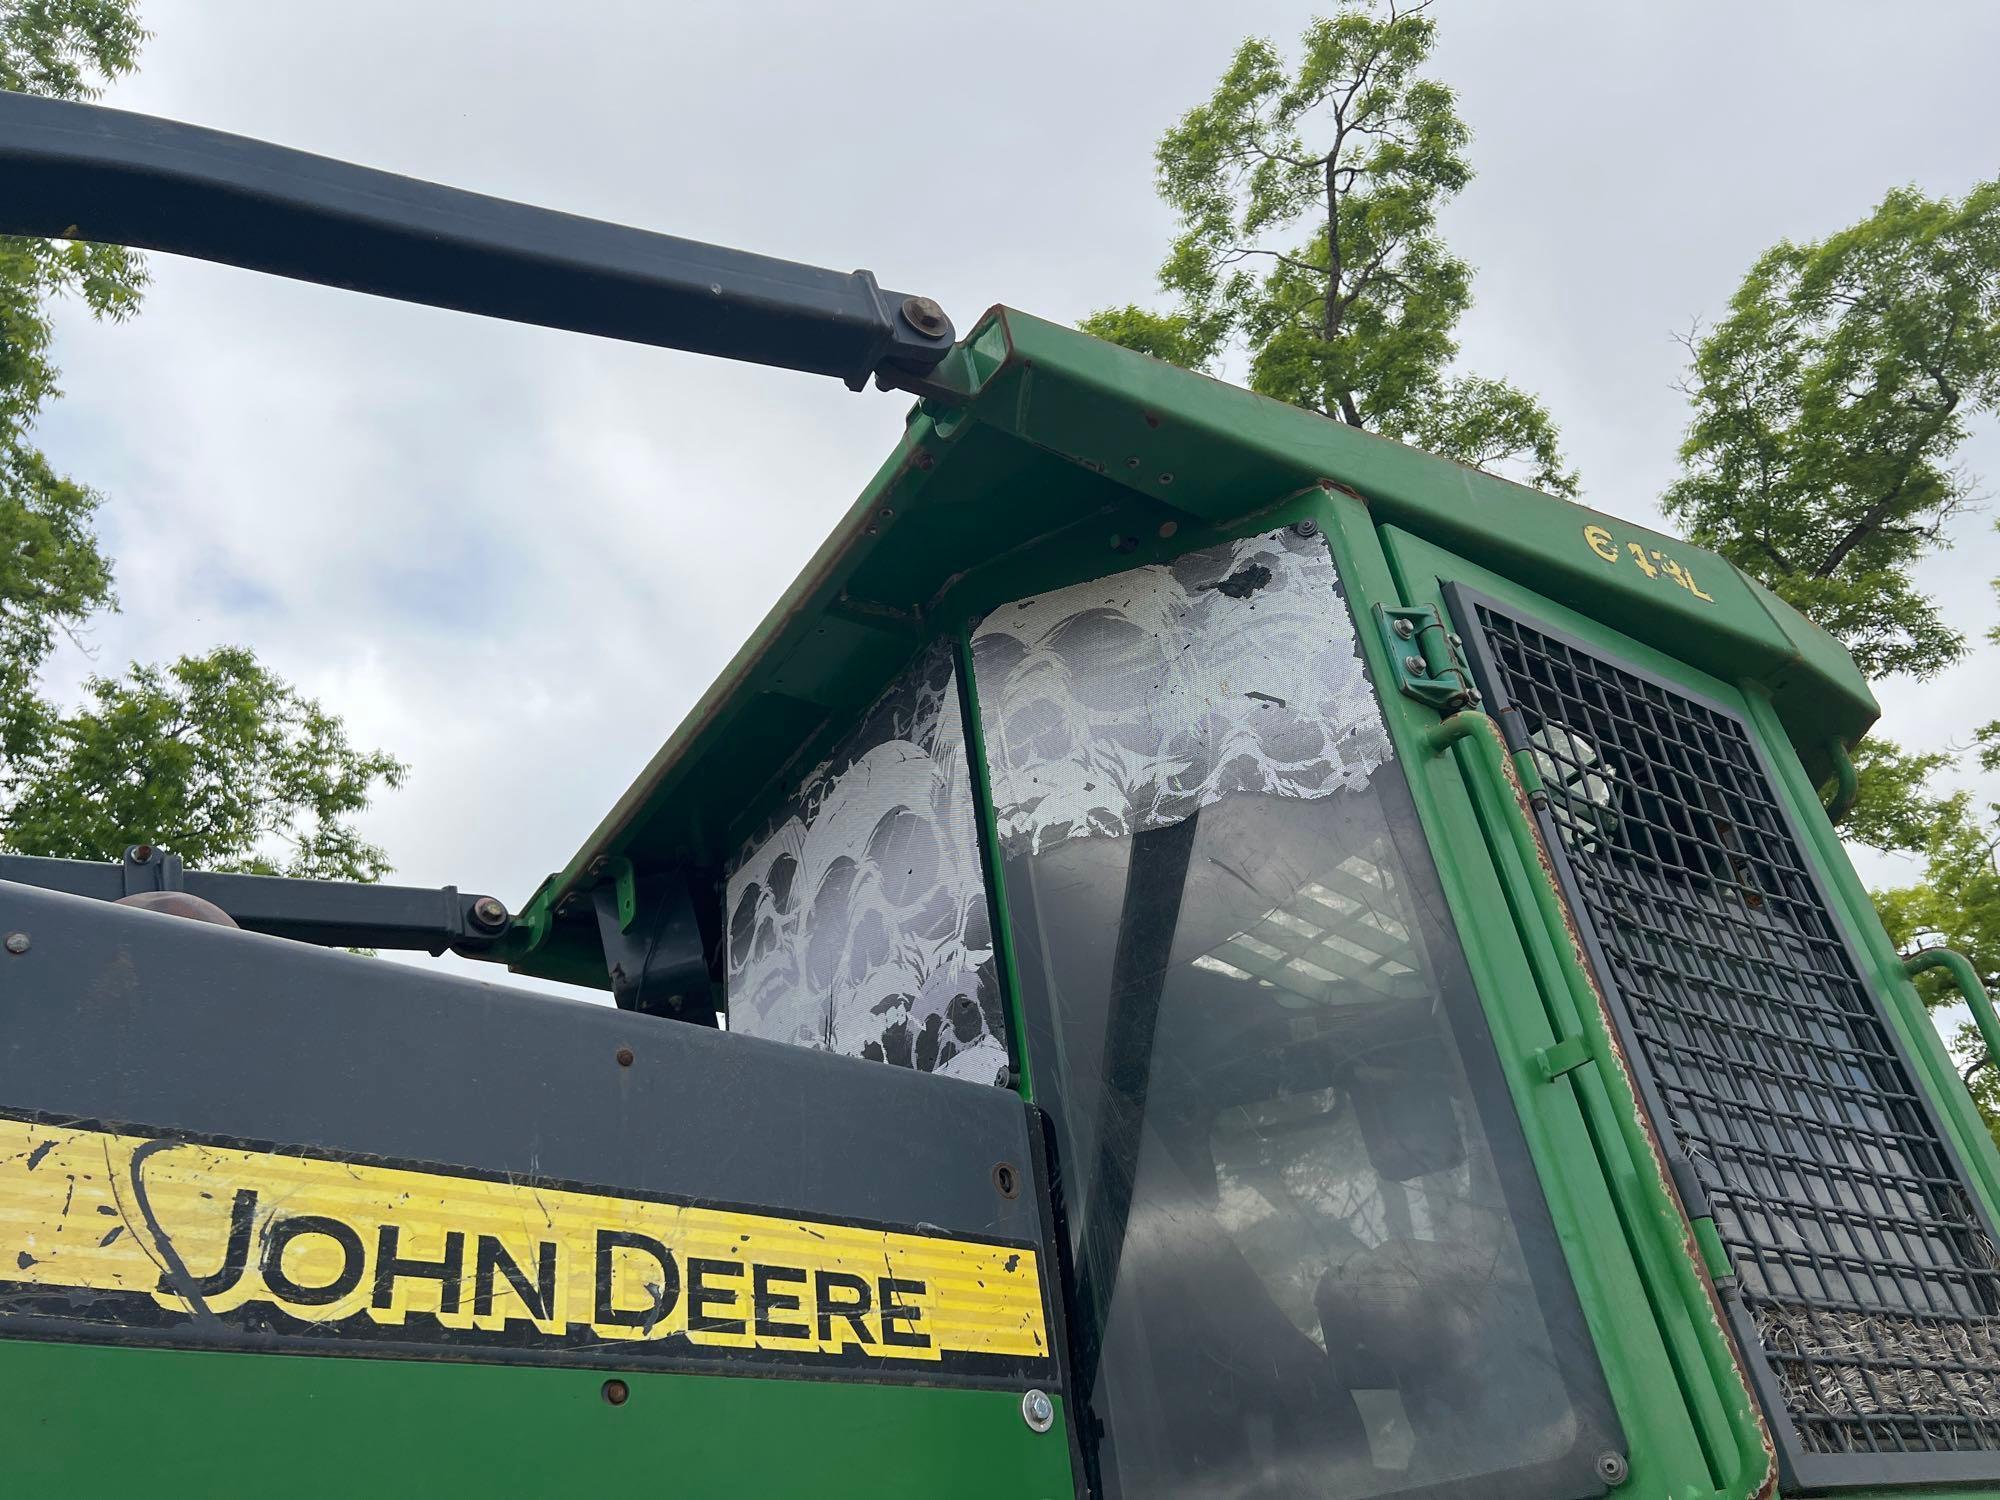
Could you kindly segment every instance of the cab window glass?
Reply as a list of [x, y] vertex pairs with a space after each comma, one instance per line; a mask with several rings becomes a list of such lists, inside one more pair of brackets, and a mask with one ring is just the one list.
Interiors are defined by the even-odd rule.
[[730, 1030], [991, 1084], [1003, 1079], [1008, 1059], [952, 650], [940, 641], [896, 681], [744, 847], [726, 877], [728, 1018]]
[[1595, 1459], [1620, 1445], [1598, 1373], [1324, 543], [1289, 530], [1239, 540], [995, 609], [974, 632], [975, 670], [1037, 1094], [1054, 1112], [1078, 1286], [1078, 1383], [1103, 1431], [1096, 1456], [1105, 1491], [1120, 1496], [1440, 1495], [1548, 1499], [1604, 1493]]

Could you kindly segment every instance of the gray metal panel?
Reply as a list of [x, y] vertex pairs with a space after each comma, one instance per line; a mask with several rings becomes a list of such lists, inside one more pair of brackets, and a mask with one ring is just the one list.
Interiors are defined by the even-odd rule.
[[[596, 1239], [596, 1320], [495, 1337], [429, 1316], [304, 1316], [287, 1305], [329, 1300], [286, 1291], [286, 1306], [232, 1302], [215, 1317], [172, 1252], [145, 1199], [135, 1150], [130, 1185], [153, 1241], [166, 1303], [125, 1279], [104, 1295], [102, 1282], [8, 1282], [0, 1265], [0, 1335], [301, 1352], [710, 1370], [714, 1372], [1060, 1388], [1060, 1299], [1037, 1122], [1013, 1092], [439, 974], [0, 881], [0, 1076], [0, 1116], [59, 1132], [11, 1164], [25, 1175], [71, 1130], [261, 1152], [509, 1182], [520, 1186], [752, 1213], [742, 1224], [779, 1220], [823, 1243], [846, 1226], [973, 1243], [1010, 1273], [1028, 1249], [1045, 1330], [1013, 1352], [952, 1345], [913, 1359], [885, 1346], [930, 1346], [927, 1336], [863, 1338], [837, 1348], [697, 1343], [675, 1329], [637, 1343], [600, 1337], [610, 1285], [605, 1236]], [[209, 1250], [225, 1277], [250, 1254], [268, 1279], [283, 1243], [239, 1183], [228, 1252]], [[724, 1263], [638, 1235], [658, 1252], [667, 1282], [645, 1285], [667, 1316], [687, 1275]], [[376, 1250], [375, 1309], [389, 1277], [433, 1278], [460, 1253], [444, 1237], [444, 1261], [387, 1273], [391, 1225]], [[305, 1234], [348, 1234], [354, 1277], [369, 1263], [354, 1229], [292, 1209]], [[92, 1193], [89, 1170], [77, 1164], [53, 1234]], [[924, 1292], [924, 1281], [900, 1282], [884, 1251], [879, 1301]], [[31, 1217], [17, 1258], [24, 1273], [40, 1261]]]
[[0, 1107], [552, 1178], [839, 1219], [935, 1226], [950, 1233], [1037, 1244], [1044, 1238], [1033, 1191], [1008, 1201], [995, 1190], [992, 1167], [1005, 1160], [1032, 1182], [1025, 1106], [1009, 1092], [307, 946], [0, 882], [0, 929], [29, 935], [27, 952], [0, 955]]

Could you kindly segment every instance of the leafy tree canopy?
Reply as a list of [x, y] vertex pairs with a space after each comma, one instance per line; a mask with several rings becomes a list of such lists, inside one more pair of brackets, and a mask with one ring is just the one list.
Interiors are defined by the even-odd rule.
[[264, 668], [244, 649], [224, 647], [162, 667], [135, 664], [124, 678], [92, 678], [86, 706], [53, 720], [10, 808], [8, 840], [18, 852], [67, 858], [118, 859], [126, 847], [173, 829], [169, 847], [198, 868], [330, 878], [377, 879], [390, 868], [383, 850], [358, 838], [346, 820], [366, 807], [377, 784], [400, 786], [405, 767], [387, 754], [353, 748], [339, 719]]
[[[49, 352], [53, 334], [49, 302], [73, 294], [98, 317], [123, 318], [137, 307], [146, 277], [140, 257], [123, 248], [0, 235], [0, 757], [20, 755], [44, 715], [32, 689], [60, 634], [77, 630], [90, 615], [113, 604], [110, 561], [99, 550], [91, 522], [100, 496], [56, 470], [30, 440], [34, 419], [59, 392]], [[132, 69], [143, 34], [131, 0], [0, 0], [0, 88], [72, 99], [92, 98], [108, 80]]]
[[[94, 614], [115, 607], [111, 567], [93, 528], [100, 495], [57, 469], [33, 442], [34, 421], [58, 394], [50, 304], [68, 295], [100, 318], [123, 319], [137, 309], [147, 278], [141, 257], [121, 247], [0, 236], [0, 845], [25, 853], [106, 859], [136, 841], [158, 841], [200, 867], [375, 880], [388, 868], [383, 851], [358, 838], [350, 822], [378, 787], [399, 785], [404, 769], [392, 757], [351, 747], [340, 720], [260, 666], [249, 652], [227, 647], [162, 666], [135, 665], [124, 678], [92, 678], [85, 706], [66, 712], [39, 691], [43, 670], [62, 636], [76, 637]], [[0, 0], [0, 88], [72, 99], [88, 98], [134, 66], [144, 36], [133, 0]]]
[[1156, 151], [1157, 186], [1181, 222], [1158, 277], [1175, 304], [1165, 313], [1134, 304], [1097, 312], [1082, 322], [1087, 332], [1190, 368], [1211, 370], [1229, 354], [1247, 356], [1251, 385], [1260, 392], [1485, 468], [1511, 468], [1553, 494], [1575, 494], [1577, 477], [1563, 465], [1556, 426], [1541, 403], [1503, 381], [1454, 373], [1456, 325], [1471, 303], [1471, 270], [1449, 252], [1438, 232], [1437, 213], [1473, 176], [1464, 153], [1470, 138], [1449, 88], [1421, 72], [1436, 39], [1428, 2], [1343, 0], [1331, 17], [1312, 21], [1291, 64], [1265, 39], [1245, 40], [1212, 95], [1165, 133]]
[[1904, 671], [1925, 678], [1960, 658], [1966, 646], [1911, 579], [1916, 562], [1949, 542], [1948, 523], [1975, 498], [1974, 482], [1954, 464], [1974, 417], [1991, 413], [2000, 397], [2000, 182], [1988, 182], [1956, 201], [1897, 188], [1863, 221], [1818, 243], [1781, 242], [1757, 261], [1716, 327], [1690, 342], [1692, 421], [1682, 452], [1684, 475], [1665, 495], [1665, 507], [1698, 541], [1719, 550], [1841, 640], [1871, 677]]

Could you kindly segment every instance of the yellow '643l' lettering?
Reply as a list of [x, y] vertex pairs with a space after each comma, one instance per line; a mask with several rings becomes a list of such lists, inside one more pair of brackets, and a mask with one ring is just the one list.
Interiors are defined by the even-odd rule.
[[1583, 527], [1583, 537], [1593, 553], [1608, 564], [1618, 564], [1627, 556], [1648, 579], [1666, 578], [1702, 600], [1713, 603], [1713, 597], [1702, 589], [1686, 564], [1655, 548], [1651, 548], [1638, 541], [1626, 541], [1622, 546], [1609, 529], [1596, 523]]

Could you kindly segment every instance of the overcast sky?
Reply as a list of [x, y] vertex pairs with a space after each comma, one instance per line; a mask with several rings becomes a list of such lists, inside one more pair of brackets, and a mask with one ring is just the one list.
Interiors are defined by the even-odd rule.
[[[63, 317], [57, 347], [67, 394], [41, 427], [55, 461], [109, 496], [101, 521], [125, 608], [91, 633], [100, 666], [241, 642], [413, 767], [409, 782], [364, 819], [405, 880], [491, 890], [516, 905], [573, 851], [751, 629], [896, 440], [905, 400], [820, 379], [473, 319], [157, 256], [143, 313], [122, 327]], [[148, 0], [142, 69], [105, 101], [491, 193], [844, 269], [938, 297], [963, 329], [995, 301], [1061, 320], [1146, 295], [1172, 223], [1151, 189], [1151, 147], [1162, 128], [1205, 95], [1244, 34], [1294, 39], [1313, 7], [1253, 0], [1223, 6], [1023, 0], [1000, 4], [425, 3]], [[1537, 391], [1556, 414], [1592, 505], [1650, 523], [1686, 419], [1673, 331], [1720, 312], [1750, 261], [1779, 237], [1816, 238], [1860, 218], [1896, 183], [1954, 195], [2000, 170], [2000, 7], [1968, 0], [1895, 9], [1860, 3], [1609, 5], [1442, 0], [1436, 72], [1459, 92], [1479, 177], [1444, 216], [1448, 240], [1479, 271], [1463, 363]], [[1881, 685], [1888, 733], [1940, 745], [2000, 712], [1999, 650], [1926, 683]], [[2000, 561], [1989, 514], [1966, 520], [1958, 550], [1924, 571], [1958, 629], [1984, 636]], [[2000, 444], [1989, 423], [1965, 456], [2000, 485]], [[73, 685], [92, 663], [71, 652], [58, 669]]]

